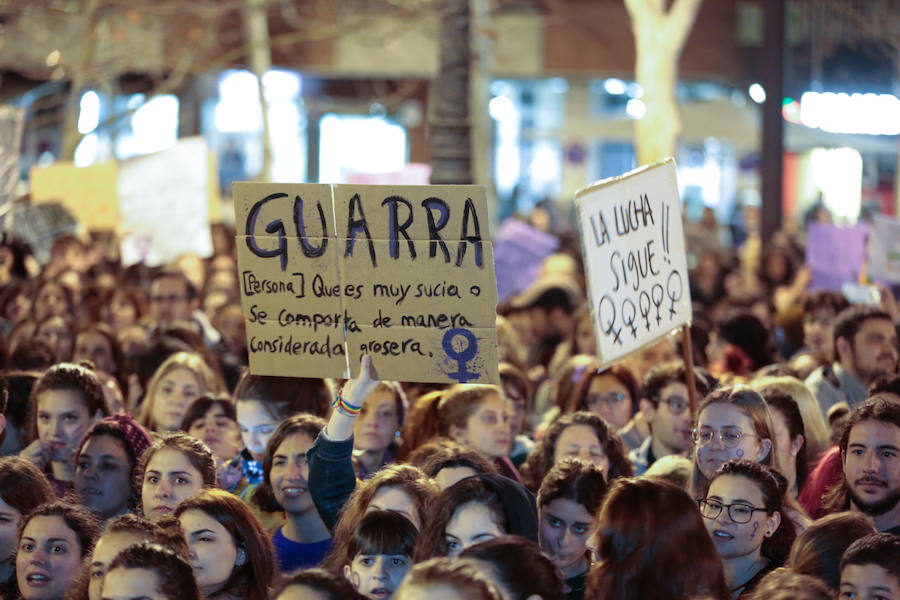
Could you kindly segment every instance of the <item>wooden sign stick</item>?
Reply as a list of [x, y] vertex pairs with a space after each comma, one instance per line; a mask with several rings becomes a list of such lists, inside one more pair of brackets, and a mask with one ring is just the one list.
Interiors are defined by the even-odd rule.
[[694, 375], [694, 366], [692, 344], [690, 325], [686, 324], [682, 326], [682, 350], [686, 373], [686, 381], [690, 410], [692, 415], [696, 415], [698, 401]]

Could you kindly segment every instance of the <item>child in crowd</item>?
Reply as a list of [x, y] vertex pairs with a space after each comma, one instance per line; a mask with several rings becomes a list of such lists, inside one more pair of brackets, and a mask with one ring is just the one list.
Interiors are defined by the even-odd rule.
[[101, 383], [89, 368], [71, 363], [62, 363], [49, 368], [36, 383], [31, 394], [32, 427], [37, 437], [20, 453], [42, 469], [48, 469], [47, 474], [58, 496], [62, 497], [71, 487], [76, 474], [75, 455], [86, 432], [94, 423], [108, 413]]
[[395, 382], [382, 382], [365, 398], [354, 428], [354, 456], [357, 473], [360, 479], [367, 479], [384, 466], [394, 461], [407, 406], [406, 397], [401, 386]]
[[865, 536], [852, 543], [842, 557], [840, 567], [840, 598], [864, 598], [868, 600], [900, 598], [900, 536], [886, 533], [878, 533]]
[[[338, 571], [350, 558], [348, 545], [354, 537], [360, 522], [366, 514], [372, 511], [390, 511], [395, 512], [407, 518], [417, 530], [421, 528], [438, 493], [437, 488], [422, 471], [410, 464], [386, 466], [373, 477], [361, 483], [340, 511], [340, 519], [334, 528], [334, 550], [324, 561], [323, 566]], [[319, 508], [320, 515], [326, 513]], [[313, 493], [314, 501], [317, 496]]]
[[376, 510], [367, 514], [359, 521], [358, 526], [346, 547], [346, 555], [341, 560], [344, 564], [342, 570], [344, 575], [361, 595], [370, 600], [383, 600], [392, 597], [412, 565], [412, 556], [418, 534], [417, 528], [403, 515], [390, 511]]

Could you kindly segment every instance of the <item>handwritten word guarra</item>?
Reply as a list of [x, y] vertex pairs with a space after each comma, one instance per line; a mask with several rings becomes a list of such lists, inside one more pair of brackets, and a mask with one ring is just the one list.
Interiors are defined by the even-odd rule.
[[[467, 198], [462, 211], [460, 240], [446, 241], [441, 233], [451, 218], [450, 206], [441, 198], [429, 197], [421, 202], [420, 218], [426, 218], [429, 246], [428, 255], [430, 259], [442, 258], [444, 263], [462, 267], [468, 246], [473, 246], [474, 264], [483, 269], [483, 241], [478, 217], [473, 200]], [[289, 196], [284, 193], [274, 193], [260, 200], [251, 207], [245, 222], [246, 244], [250, 251], [261, 258], [279, 257], [282, 271], [286, 270], [289, 250], [287, 229], [282, 219], [275, 218], [264, 226], [265, 236], [258, 229], [258, 220], [263, 207], [268, 203]], [[416, 214], [410, 202], [398, 196], [390, 196], [380, 203], [388, 211], [389, 223], [388, 251], [391, 259], [399, 260], [404, 244], [410, 259], [417, 259], [416, 247], [407, 231], [413, 223]], [[293, 201], [294, 232], [301, 252], [307, 259], [324, 256], [330, 239], [336, 236], [328, 231], [326, 217], [321, 203], [317, 202], [318, 223], [312, 226], [314, 233], [310, 233], [303, 212], [304, 200], [296, 194]], [[365, 239], [372, 266], [377, 267], [376, 246], [369, 229], [361, 198], [355, 193], [350, 200], [346, 228], [344, 257], [353, 257], [357, 239]], [[277, 238], [277, 246], [273, 248], [260, 247], [258, 237], [271, 238], [274, 234]], [[455, 258], [452, 258], [448, 244], [457, 243]]]

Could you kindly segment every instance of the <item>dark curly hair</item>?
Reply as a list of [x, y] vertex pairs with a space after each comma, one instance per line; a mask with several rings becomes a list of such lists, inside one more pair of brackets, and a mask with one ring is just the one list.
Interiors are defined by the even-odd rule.
[[[301, 586], [322, 594], [329, 600], [364, 600], [363, 596], [358, 593], [344, 576], [337, 573], [320, 568], [311, 568], [283, 575], [276, 584], [270, 596], [273, 600], [278, 600], [289, 587], [296, 586]], [[297, 597], [292, 595], [291, 599]]]
[[217, 471], [214, 457], [208, 447], [201, 441], [183, 432], [169, 432], [163, 437], [157, 440], [148, 448], [144, 452], [140, 459], [137, 467], [134, 471], [134, 484], [138, 490], [142, 489], [145, 471], [149, 462], [158, 451], [165, 449], [173, 449], [181, 452], [201, 475], [204, 487], [209, 488], [215, 487], [217, 480]]
[[556, 447], [559, 438], [566, 428], [576, 425], [585, 425], [593, 429], [609, 461], [608, 480], [612, 480], [619, 477], [630, 477], [633, 473], [633, 467], [627, 456], [624, 444], [618, 433], [600, 416], [592, 412], [580, 411], [564, 415], [554, 422], [532, 451], [520, 469], [525, 486], [536, 493], [539, 489], [542, 481], [553, 466]]
[[109, 566], [108, 573], [116, 569], [145, 569], [153, 571], [157, 577], [159, 589], [168, 600], [201, 600], [202, 596], [197, 585], [191, 565], [175, 552], [155, 543], [145, 542], [127, 548], [118, 554]]

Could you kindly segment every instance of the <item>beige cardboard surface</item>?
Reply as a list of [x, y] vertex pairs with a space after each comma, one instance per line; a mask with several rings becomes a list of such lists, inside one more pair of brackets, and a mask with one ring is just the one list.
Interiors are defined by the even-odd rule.
[[598, 361], [601, 367], [607, 366], [656, 341], [691, 321], [692, 310], [675, 161], [670, 159], [592, 185], [577, 192], [576, 199]]
[[58, 201], [66, 207], [79, 222], [83, 223], [88, 230], [115, 230], [117, 225], [119, 204], [117, 189], [118, 168], [116, 162], [110, 161], [83, 167], [76, 167], [71, 163], [59, 163], [43, 168], [32, 168], [30, 175], [31, 194], [33, 202]]
[[[250, 348], [251, 370], [255, 373], [339, 378], [357, 372], [360, 354], [370, 352], [379, 378], [422, 382], [498, 382], [495, 313], [497, 298], [484, 189], [473, 186], [389, 186], [237, 183], [233, 186], [242, 299]], [[347, 342], [348, 359], [333, 348], [337, 339]]]

